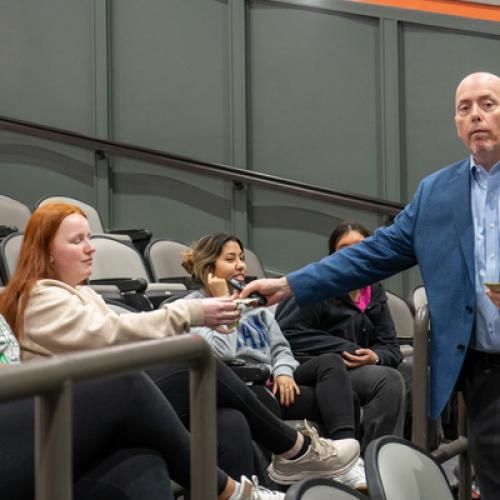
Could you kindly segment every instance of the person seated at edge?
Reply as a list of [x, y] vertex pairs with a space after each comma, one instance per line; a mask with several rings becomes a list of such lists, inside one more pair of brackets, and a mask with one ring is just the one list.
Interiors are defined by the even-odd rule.
[[[229, 332], [209, 327], [192, 327], [190, 331], [204, 337], [216, 355], [226, 361], [240, 359], [249, 364], [267, 364], [273, 377], [267, 383], [273, 393], [261, 386], [251, 386], [264, 404], [284, 419], [306, 419], [319, 420], [325, 425], [328, 437], [335, 440], [355, 440], [354, 409], [353, 395], [341, 357], [336, 354], [327, 354], [316, 357], [301, 365], [295, 360], [288, 343], [270, 311], [265, 307], [241, 306], [242, 314], [238, 325]], [[201, 285], [200, 289], [188, 295], [187, 299], [199, 299], [209, 297], [227, 297], [231, 295], [228, 279], [234, 278], [244, 285], [246, 270], [244, 247], [240, 240], [235, 236], [217, 232], [205, 236], [192, 245], [192, 249], [184, 253], [183, 266], [190, 274], [193, 281]], [[362, 461], [358, 460], [346, 473], [335, 476], [336, 480], [358, 489], [367, 489]], [[279, 482], [272, 468], [269, 476]]]
[[[190, 435], [167, 400], [147, 376], [141, 372], [76, 384], [73, 389], [72, 428], [74, 499], [79, 500], [91, 500], [97, 495], [100, 499], [105, 492], [112, 498], [146, 498], [150, 500], [173, 500], [169, 482], [170, 477], [188, 491], [190, 487]], [[2, 494], [7, 498], [19, 500], [30, 500], [34, 498], [35, 454], [34, 425], [35, 411], [33, 398], [0, 404], [0, 481]], [[283, 496], [260, 487], [243, 475], [238, 483], [217, 467], [217, 482], [218, 500], [281, 500]], [[247, 430], [240, 437], [240, 445], [251, 449], [251, 432]], [[5, 365], [0, 360], [0, 368]]]
[[[362, 434], [362, 451], [372, 439], [385, 435], [403, 435], [405, 388], [402, 376], [396, 369], [403, 359], [401, 352], [396, 343], [394, 324], [387, 303], [387, 297], [381, 282], [360, 289], [354, 290], [343, 296], [332, 297], [303, 309], [298, 307], [293, 297], [279, 305], [276, 312], [276, 319], [289, 342], [295, 355], [304, 359], [332, 352], [342, 355], [348, 385], [357, 395], [363, 411]], [[358, 243], [370, 235], [369, 230], [357, 222], [345, 221], [336, 226], [329, 239], [329, 255]]]
[[[82, 349], [89, 349], [141, 340], [156, 339], [185, 332], [192, 326], [205, 324], [211, 326], [232, 324], [240, 318], [235, 301], [228, 299], [180, 300], [157, 311], [116, 315], [91, 288], [81, 285], [90, 277], [92, 270], [92, 256], [95, 250], [91, 243], [89, 224], [82, 210], [78, 207], [63, 203], [51, 203], [38, 208], [32, 215], [26, 227], [16, 271], [0, 297], [0, 310], [12, 328], [19, 342], [23, 359], [29, 359], [39, 356], [49, 356]], [[230, 369], [219, 363], [217, 371], [217, 407], [234, 408], [244, 414], [254, 438], [273, 452], [273, 465], [288, 483], [315, 475], [331, 476], [348, 468], [359, 457], [359, 446], [355, 441], [342, 445], [319, 437], [312, 431], [298, 432], [290, 428], [263, 406]], [[254, 489], [248, 497], [254, 500], [273, 498], [271, 492]], [[188, 383], [177, 389], [189, 401]], [[160, 389], [163, 376], [154, 381]], [[219, 483], [219, 494], [225, 493], [224, 486]], [[232, 495], [238, 493], [233, 481]], [[248, 498], [234, 496], [230, 498]]]

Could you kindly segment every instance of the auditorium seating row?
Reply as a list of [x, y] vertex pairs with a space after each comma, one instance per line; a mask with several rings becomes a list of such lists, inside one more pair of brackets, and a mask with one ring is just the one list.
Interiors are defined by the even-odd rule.
[[[92, 241], [96, 248], [90, 285], [108, 300], [128, 304], [136, 309], [147, 310], [157, 307], [165, 301], [174, 300], [187, 294], [193, 286], [187, 273], [181, 265], [182, 255], [189, 247], [185, 244], [165, 238], [156, 238], [151, 240], [151, 232], [146, 229], [124, 230], [118, 232], [105, 232], [99, 213], [95, 208], [77, 199], [61, 196], [51, 196], [38, 201], [37, 206], [56, 201], [62, 201], [80, 206], [87, 216], [92, 233]], [[31, 214], [30, 208], [18, 201], [4, 195], [0, 195], [0, 237], [4, 235], [0, 247], [0, 285], [6, 283], [15, 268], [22, 239], [22, 233]], [[418, 287], [412, 293], [410, 299], [406, 300], [394, 293], [387, 291], [388, 302], [395, 324], [397, 337], [405, 356], [412, 355], [414, 320], [414, 311], [422, 305], [427, 303], [423, 287]], [[245, 250], [248, 280], [266, 277], [263, 267], [256, 253], [247, 248]], [[137, 294], [145, 296], [148, 300], [144, 302]]]
[[[188, 249], [187, 245], [163, 238], [153, 239], [141, 248], [130, 234], [147, 235], [147, 230], [124, 231], [120, 233], [105, 233], [98, 213], [94, 208], [77, 200], [61, 197], [42, 200], [39, 204], [59, 200], [80, 205], [88, 217], [93, 234], [92, 240], [96, 250], [90, 284], [109, 301], [117, 300], [122, 308], [134, 295], [144, 295], [149, 301], [139, 306], [143, 309], [156, 307], [165, 300], [173, 300], [188, 293], [192, 285], [186, 272], [181, 265], [182, 253]], [[371, 499], [413, 498], [453, 498], [446, 476], [431, 456], [402, 440], [394, 438], [382, 438], [370, 444], [366, 456], [366, 469]], [[3, 283], [7, 282], [15, 268], [25, 226], [31, 212], [27, 206], [0, 194], [0, 226], [6, 228], [0, 235], [4, 236], [0, 245], [0, 276]], [[408, 301], [391, 292], [387, 292], [389, 306], [394, 319], [399, 342], [405, 355], [411, 354], [415, 310], [426, 303], [425, 290], [419, 286]], [[353, 499], [368, 498], [330, 480], [310, 479], [297, 484], [288, 490], [285, 500], [326, 498]], [[266, 276], [257, 256], [248, 249], [245, 250], [249, 275], [253, 278]], [[422, 485], [408, 478], [423, 478]], [[134, 302], [129, 305], [136, 309], [138, 304]], [[409, 484], [416, 491], [408, 492]], [[420, 473], [425, 468], [425, 474]]]

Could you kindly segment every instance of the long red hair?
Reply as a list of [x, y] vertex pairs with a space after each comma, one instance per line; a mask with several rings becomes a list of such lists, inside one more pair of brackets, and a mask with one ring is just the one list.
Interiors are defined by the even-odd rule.
[[8, 322], [17, 338], [21, 340], [23, 325], [24, 313], [27, 305], [30, 292], [38, 280], [43, 279], [57, 278], [56, 272], [51, 262], [50, 254], [53, 241], [62, 221], [71, 214], [78, 214], [86, 217], [83, 211], [77, 206], [64, 203], [49, 203], [36, 209], [30, 218], [26, 227], [18, 261], [16, 269], [4, 290], [0, 295], [0, 312]]

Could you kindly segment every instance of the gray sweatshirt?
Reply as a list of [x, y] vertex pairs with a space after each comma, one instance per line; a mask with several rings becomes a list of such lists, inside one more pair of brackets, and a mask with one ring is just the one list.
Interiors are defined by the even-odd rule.
[[[289, 344], [272, 314], [267, 308], [261, 307], [256, 308], [244, 307], [241, 312], [241, 317], [238, 327], [230, 333], [220, 333], [208, 327], [191, 327], [190, 333], [201, 335], [209, 344], [215, 355], [226, 361], [237, 359], [242, 360], [249, 364], [264, 364], [268, 366], [273, 376], [286, 375], [291, 376], [299, 364], [293, 356]], [[185, 299], [194, 299], [207, 298], [203, 291], [199, 290], [188, 295]]]

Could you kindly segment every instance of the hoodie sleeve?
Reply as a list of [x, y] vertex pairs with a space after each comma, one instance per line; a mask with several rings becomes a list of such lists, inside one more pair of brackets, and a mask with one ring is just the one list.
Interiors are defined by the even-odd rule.
[[270, 345], [272, 368], [272, 374], [275, 378], [280, 375], [284, 375], [293, 376], [295, 370], [299, 364], [293, 355], [289, 344], [271, 312], [267, 309], [263, 307], [262, 312], [264, 321], [268, 328], [268, 334]]
[[201, 335], [210, 346], [215, 355], [225, 361], [233, 361], [236, 357], [237, 335], [237, 328], [227, 333], [220, 333], [217, 331], [208, 327], [192, 327], [189, 333]]
[[196, 323], [203, 323], [203, 309], [199, 301], [177, 301], [164, 308], [150, 312], [125, 314], [119, 315], [112, 311], [93, 290], [83, 288], [74, 294], [66, 287], [54, 285], [35, 286], [30, 296], [24, 319], [23, 342], [28, 350], [40, 354], [49, 355], [84, 349], [91, 349], [149, 339], [158, 339], [183, 333], [189, 330], [192, 320]]

